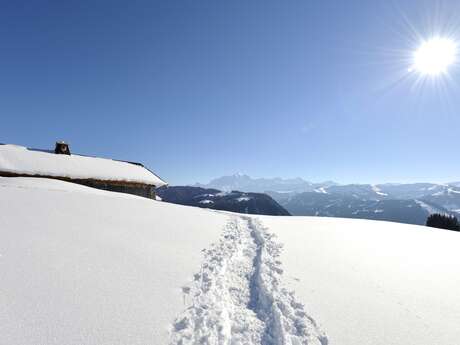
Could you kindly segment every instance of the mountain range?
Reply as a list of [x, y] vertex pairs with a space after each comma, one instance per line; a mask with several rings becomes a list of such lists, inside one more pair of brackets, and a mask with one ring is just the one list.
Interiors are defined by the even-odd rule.
[[275, 178], [252, 178], [248, 175], [236, 174], [213, 179], [209, 184], [195, 184], [203, 188], [213, 188], [225, 191], [238, 190], [245, 192], [267, 193], [292, 215], [358, 218], [393, 221], [414, 224], [424, 224], [428, 216], [433, 213], [445, 213], [460, 216], [460, 182], [455, 182], [443, 184], [435, 183], [398, 183], [372, 184], [341, 184], [330, 181], [319, 183], [313, 183], [300, 178], [289, 179]]
[[267, 194], [259, 193], [250, 193], [235, 191], [221, 191], [216, 189], [188, 186], [166, 186], [157, 189], [157, 194], [163, 201], [172, 203], [226, 211], [249, 214], [271, 215], [282, 216], [290, 216], [288, 212]]

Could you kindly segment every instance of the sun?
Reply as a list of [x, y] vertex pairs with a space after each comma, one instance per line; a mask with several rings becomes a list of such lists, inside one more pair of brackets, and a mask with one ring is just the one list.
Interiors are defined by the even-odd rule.
[[452, 39], [440, 37], [434, 37], [423, 42], [414, 54], [413, 69], [423, 75], [428, 76], [436, 76], [447, 73], [449, 67], [456, 62], [457, 56], [457, 43]]

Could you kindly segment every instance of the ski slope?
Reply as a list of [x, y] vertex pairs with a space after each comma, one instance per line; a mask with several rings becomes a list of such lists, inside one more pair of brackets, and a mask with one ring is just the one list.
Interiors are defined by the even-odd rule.
[[0, 344], [64, 344], [75, 345], [154, 344], [254, 344], [275, 345], [378, 344], [456, 345], [460, 336], [460, 300], [457, 295], [460, 281], [460, 233], [392, 223], [331, 218], [248, 216], [169, 204], [133, 196], [97, 190], [65, 182], [38, 178], [0, 178]]

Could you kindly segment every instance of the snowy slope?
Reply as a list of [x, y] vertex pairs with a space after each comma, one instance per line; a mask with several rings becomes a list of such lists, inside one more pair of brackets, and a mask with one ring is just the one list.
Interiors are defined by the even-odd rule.
[[246, 216], [163, 203], [133, 196], [96, 190], [55, 180], [16, 178], [0, 178], [0, 339], [0, 344], [67, 344], [71, 345], [156, 344], [317, 344], [378, 344], [457, 345], [459, 337], [460, 302], [457, 291], [460, 284], [460, 234], [451, 232], [401, 224], [330, 218]]
[[75, 155], [59, 155], [52, 153], [34, 150], [24, 147], [16, 145], [0, 145], [0, 171], [2, 172], [26, 175], [51, 176], [66, 177], [74, 179], [89, 179], [108, 180], [133, 182], [151, 184], [157, 187], [167, 184], [150, 171], [142, 166], [125, 162], [108, 159]]
[[191, 279], [192, 274], [201, 266], [202, 250], [217, 241], [228, 217], [204, 210], [167, 204], [129, 195], [101, 191], [60, 181], [41, 179], [0, 178], [0, 344], [35, 345], [58, 344], [75, 345], [168, 344], [168, 328], [174, 319], [184, 308], [181, 286]]
[[262, 220], [284, 245], [281, 260], [285, 269], [285, 280], [307, 306], [308, 311], [324, 328], [331, 344], [361, 344], [384, 345], [394, 344], [441, 345], [459, 345], [460, 333], [460, 295], [458, 289], [460, 285], [460, 233], [404, 224], [376, 221], [330, 218], [300, 217], [262, 217]]

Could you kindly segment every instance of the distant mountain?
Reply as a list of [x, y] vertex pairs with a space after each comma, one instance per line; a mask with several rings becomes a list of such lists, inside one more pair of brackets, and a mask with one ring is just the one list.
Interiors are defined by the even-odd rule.
[[235, 175], [225, 176], [211, 180], [208, 184], [195, 184], [195, 186], [205, 188], [213, 188], [226, 191], [238, 190], [248, 192], [256, 192], [263, 193], [267, 191], [285, 192], [296, 193], [312, 191], [318, 188], [327, 186], [328, 187], [336, 184], [333, 182], [327, 182], [316, 184], [306, 181], [301, 178], [286, 179], [278, 178], [258, 178], [254, 179], [247, 175], [241, 174], [233, 174]]
[[267, 192], [293, 215], [322, 216], [371, 219], [376, 220], [383, 220], [414, 224], [425, 224], [427, 217], [433, 213], [444, 213], [460, 216], [460, 188], [433, 184], [407, 184], [405, 185], [348, 185], [323, 188], [321, 193], [317, 192], [310, 192], [290, 194], [271, 192]]
[[447, 184], [427, 183], [415, 183], [409, 184], [393, 183], [370, 185], [372, 184], [355, 184], [341, 185], [333, 182], [315, 183], [309, 182], [299, 178], [291, 179], [271, 178], [262, 178], [254, 179], [246, 175], [236, 174], [215, 179], [204, 186], [227, 190], [238, 189], [244, 192], [263, 192], [269, 195], [290, 213], [294, 215], [321, 216], [357, 218], [392, 221], [415, 224], [424, 224], [428, 216], [433, 213], [445, 213], [460, 216], [460, 181]]
[[456, 213], [460, 214], [460, 186], [455, 188], [451, 188], [428, 195], [423, 196], [423, 200], [432, 203], [430, 204], [441, 205], [448, 210]]
[[[353, 196], [341, 194], [324, 194], [307, 192], [297, 194], [287, 200], [283, 198], [281, 203], [292, 215], [314, 216], [356, 218], [378, 220], [382, 220], [421, 225], [425, 224], [427, 217], [432, 213], [449, 213], [449, 211], [437, 205], [417, 200], [410, 199], [406, 200], [390, 199], [364, 199]], [[271, 195], [275, 200], [279, 196], [272, 193]]]
[[162, 187], [157, 189], [157, 194], [164, 201], [178, 204], [229, 211], [233, 212], [250, 214], [271, 215], [290, 216], [289, 212], [287, 211], [268, 195], [259, 193], [248, 193], [236, 191], [225, 192], [215, 189], [187, 186], [171, 186], [167, 187]]
[[411, 184], [380, 184], [375, 186], [380, 189], [380, 191], [388, 195], [389, 197], [397, 199], [411, 199], [422, 198], [425, 196], [437, 193], [451, 188], [447, 185], [430, 183], [413, 183]]

